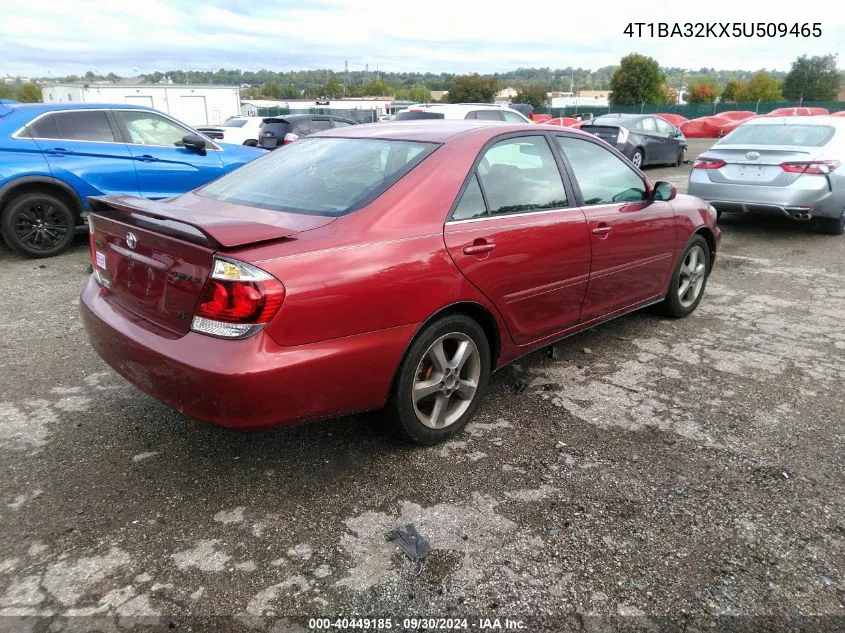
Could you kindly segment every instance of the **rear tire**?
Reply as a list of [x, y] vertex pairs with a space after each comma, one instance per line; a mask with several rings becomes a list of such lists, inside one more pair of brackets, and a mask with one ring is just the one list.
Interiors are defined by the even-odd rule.
[[476, 321], [464, 315], [456, 314], [438, 319], [426, 327], [411, 344], [401, 363], [385, 410], [396, 428], [405, 438], [424, 445], [432, 445], [448, 439], [463, 429], [475, 413], [488, 383], [491, 365], [490, 347], [484, 331]]
[[660, 312], [667, 316], [675, 318], [686, 317], [696, 309], [703, 296], [710, 270], [710, 264], [711, 258], [708, 244], [703, 236], [696, 234], [690, 240], [682, 253], [671, 280], [667, 294], [663, 301], [658, 307]]
[[842, 235], [845, 230], [845, 209], [839, 218], [831, 218], [819, 217], [819, 229], [821, 233], [832, 235]]
[[253, 139], [249, 139], [249, 140], [244, 141], [243, 145], [253, 147], [257, 147], [258, 143], [257, 141]]
[[41, 258], [55, 256], [67, 250], [75, 238], [76, 218], [67, 204], [55, 195], [48, 193], [27, 193], [15, 197], [6, 204], [0, 220], [0, 232], [8, 245], [20, 254], [33, 258]]
[[644, 153], [641, 148], [637, 148], [632, 155], [631, 161], [637, 168], [641, 169], [644, 165]]

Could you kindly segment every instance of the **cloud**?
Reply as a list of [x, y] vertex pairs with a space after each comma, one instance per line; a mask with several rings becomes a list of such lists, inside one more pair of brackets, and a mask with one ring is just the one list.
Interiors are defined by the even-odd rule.
[[[839, 50], [838, 41], [845, 41], [844, 21], [835, 11], [809, 12], [790, 4], [759, 0], [710, 0], [706, 2], [651, 5], [620, 0], [604, 0], [594, 7], [576, 3], [501, 3], [477, 0], [431, 0], [383, 4], [360, 0], [268, 0], [248, 6], [228, 0], [209, 0], [200, 4], [190, 0], [38, 0], [5, 0], [0, 32], [0, 73], [45, 75], [49, 69], [55, 75], [95, 71], [130, 75], [136, 66], [140, 71], [225, 68], [289, 70], [311, 68], [341, 68], [347, 59], [353, 69], [378, 67], [384, 71], [479, 72], [507, 71], [521, 66], [562, 68], [571, 65], [590, 69], [617, 63], [621, 56], [634, 51], [653, 56], [664, 66], [786, 70], [799, 54], [825, 54]], [[626, 36], [623, 31], [629, 22], [783, 22], [789, 24], [821, 20], [822, 37], [673, 39]]]

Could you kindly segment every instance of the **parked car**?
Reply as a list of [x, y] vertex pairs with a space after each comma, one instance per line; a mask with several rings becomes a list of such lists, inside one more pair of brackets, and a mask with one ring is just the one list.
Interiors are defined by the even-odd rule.
[[272, 150], [291, 143], [317, 132], [350, 126], [358, 124], [354, 120], [337, 116], [304, 114], [294, 114], [263, 118], [260, 128], [260, 146], [265, 149]]
[[226, 143], [247, 145], [255, 147], [259, 145], [260, 126], [265, 117], [235, 116], [228, 119], [219, 125], [198, 126], [196, 129], [213, 140]]
[[420, 104], [397, 113], [391, 121], [401, 121], [431, 119], [465, 119], [503, 121], [510, 123], [532, 123], [532, 121], [521, 113], [509, 107], [492, 104]]
[[519, 103], [517, 104], [511, 104], [510, 108], [517, 111], [530, 120], [534, 122], [534, 109], [532, 105], [527, 103]]
[[582, 124], [579, 129], [595, 135], [608, 142], [629, 158], [636, 167], [660, 164], [679, 165], [684, 162], [687, 143], [681, 131], [663, 118], [652, 115], [646, 115], [614, 113], [598, 116], [591, 122]]
[[803, 221], [818, 218], [820, 231], [840, 236], [845, 228], [845, 119], [829, 116], [802, 117], [787, 116], [783, 117], [760, 117], [748, 121], [715, 143], [713, 147], [698, 157], [690, 173], [689, 192], [708, 201], [720, 212], [748, 212], [780, 215]]
[[[184, 413], [222, 426], [255, 429], [385, 407], [399, 430], [418, 443], [432, 444], [457, 433], [475, 413], [492, 371], [570, 334], [653, 303], [675, 318], [689, 315], [701, 301], [720, 237], [715, 210], [697, 198], [678, 194], [669, 182], [652, 182], [605, 142], [575, 130], [541, 125], [509, 125], [480, 121], [419, 121], [393, 125], [361, 125], [323, 132], [264, 157], [193, 192], [160, 203], [121, 195], [99, 198], [90, 217], [93, 273], [80, 299], [84, 321], [92, 346], [113, 369], [144, 391]], [[145, 220], [171, 220], [166, 227]]]
[[19, 105], [0, 105], [0, 233], [7, 244], [18, 252], [31, 257], [46, 257], [59, 254], [69, 247], [88, 207], [87, 197], [108, 194], [143, 196], [154, 199], [171, 197], [197, 187], [267, 152], [253, 148], [218, 144], [164, 113], [134, 105], [72, 104], [25, 104]]

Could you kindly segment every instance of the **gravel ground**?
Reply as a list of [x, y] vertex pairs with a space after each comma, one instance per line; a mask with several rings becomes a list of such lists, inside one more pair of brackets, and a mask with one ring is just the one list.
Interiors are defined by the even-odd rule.
[[[211, 630], [306, 631], [309, 617], [390, 617], [393, 630], [423, 629], [403, 617], [466, 618], [469, 631], [510, 627], [527, 631], [607, 630], [845, 630], [845, 504], [843, 498], [845, 399], [845, 238], [818, 235], [812, 226], [768, 219], [723, 216], [723, 246], [699, 310], [686, 320], [667, 320], [642, 311], [560, 342], [552, 355], [538, 352], [497, 373], [476, 419], [462, 436], [434, 449], [407, 446], [385, 431], [379, 413], [355, 416], [274, 433], [240, 434], [200, 425], [141, 393], [116, 376], [88, 347], [76, 301], [87, 276], [88, 255], [84, 237], [64, 256], [35, 262], [0, 251], [0, 301], [3, 316], [0, 349], [0, 630], [44, 631]], [[406, 558], [384, 533], [412, 522], [434, 548], [422, 564]], [[689, 166], [648, 172], [685, 188]], [[707, 147], [693, 140], [690, 159]]]

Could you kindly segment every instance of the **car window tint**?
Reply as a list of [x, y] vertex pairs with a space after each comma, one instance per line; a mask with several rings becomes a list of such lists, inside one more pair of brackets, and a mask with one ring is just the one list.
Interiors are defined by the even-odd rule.
[[496, 110], [481, 110], [473, 112], [474, 118], [480, 120], [489, 120], [500, 121], [502, 120], [501, 113]]
[[332, 125], [336, 128], [349, 126], [354, 124], [344, 121], [334, 120]]
[[655, 118], [655, 122], [658, 132], [669, 135], [673, 134], [675, 128], [669, 123], [663, 119], [658, 117], [659, 118]]
[[478, 172], [492, 215], [566, 207], [567, 201], [560, 173], [550, 148], [543, 136], [528, 136], [507, 139], [499, 142], [486, 151], [480, 163]]
[[309, 135], [311, 132], [311, 120], [308, 118], [304, 118], [300, 119], [294, 119], [291, 123], [292, 128], [291, 131], [296, 134], [301, 136], [304, 135]]
[[60, 134], [53, 115], [50, 114], [42, 117], [27, 126], [30, 136], [34, 138], [49, 139], [60, 139]]
[[525, 123], [524, 119], [517, 114], [513, 112], [506, 111], [502, 111], [501, 115], [506, 122], [517, 123]]
[[657, 130], [654, 118], [648, 117], [638, 121], [636, 125], [636, 129], [648, 132], [656, 132]]
[[571, 166], [574, 177], [580, 188], [586, 205], [616, 203], [645, 200], [647, 197], [645, 184], [641, 177], [621, 159], [602, 146], [585, 140], [571, 137], [556, 136], [556, 142]]
[[376, 198], [436, 149], [437, 145], [432, 143], [363, 138], [332, 138], [310, 137], [289, 145], [282, 151], [271, 152], [197, 190], [199, 195], [221, 201], [266, 209], [314, 215], [339, 216], [354, 210]]
[[474, 174], [463, 194], [460, 201], [453, 214], [452, 220], [462, 220], [478, 218], [488, 215], [483, 196], [478, 181], [478, 176]]
[[331, 129], [332, 125], [331, 120], [323, 119], [312, 119], [312, 132], [314, 133], [322, 131]]
[[131, 143], [139, 145], [164, 146], [181, 146], [183, 136], [195, 133], [188, 128], [180, 126], [161, 116], [150, 112], [119, 110], [114, 113], [124, 125], [129, 135]]
[[116, 142], [105, 111], [84, 111], [58, 112], [53, 114], [59, 133], [59, 138], [70, 140], [77, 140], [103, 142]]

